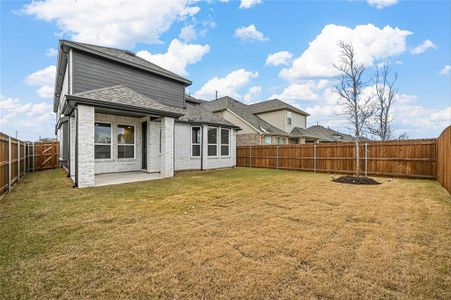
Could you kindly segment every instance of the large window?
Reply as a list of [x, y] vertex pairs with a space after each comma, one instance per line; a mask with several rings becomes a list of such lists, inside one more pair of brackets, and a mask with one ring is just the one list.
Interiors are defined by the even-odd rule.
[[208, 127], [208, 142], [207, 140], [208, 146], [208, 156], [217, 156], [218, 154], [218, 132], [218, 128], [214, 127]]
[[130, 125], [117, 125], [117, 131], [118, 153], [118, 157], [119, 159], [124, 158], [134, 158], [135, 156], [135, 130], [134, 126]]
[[110, 159], [111, 157], [111, 124], [105, 123], [95, 123], [95, 136], [94, 140], [95, 150], [95, 159]]
[[287, 111], [287, 123], [288, 125], [292, 125], [292, 113], [289, 111]]
[[270, 136], [265, 136], [264, 139], [264, 143], [267, 144], [271, 144], [272, 137]]
[[191, 130], [191, 156], [194, 157], [200, 157], [201, 149], [201, 128], [199, 127], [192, 127]]
[[229, 156], [230, 152], [230, 130], [228, 129], [221, 128], [221, 156]]

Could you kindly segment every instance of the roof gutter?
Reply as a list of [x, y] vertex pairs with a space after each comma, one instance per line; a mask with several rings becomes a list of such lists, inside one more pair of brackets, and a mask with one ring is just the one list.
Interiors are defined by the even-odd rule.
[[113, 109], [118, 109], [124, 111], [136, 113], [153, 114], [177, 118], [178, 117], [183, 116], [183, 114], [164, 111], [153, 109], [144, 108], [130, 105], [116, 103], [81, 97], [76, 96], [72, 95], [66, 95], [64, 103], [63, 110], [64, 115], [71, 115], [73, 110], [77, 104], [99, 107]]
[[182, 123], [196, 125], [204, 125], [217, 126], [229, 128], [238, 130], [242, 130], [239, 126], [233, 125], [224, 124], [218, 123], [209, 122], [191, 121], [176, 120], [177, 123]]

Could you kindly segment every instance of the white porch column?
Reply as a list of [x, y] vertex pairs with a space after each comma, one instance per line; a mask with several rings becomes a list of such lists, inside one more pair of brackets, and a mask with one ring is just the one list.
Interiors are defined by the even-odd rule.
[[81, 188], [92, 186], [94, 186], [94, 172], [95, 168], [94, 157], [94, 133], [95, 111], [94, 107], [78, 105], [78, 118], [77, 122], [78, 136], [78, 143], [77, 148], [78, 160], [78, 187]]
[[161, 141], [161, 160], [160, 177], [173, 177], [174, 175], [174, 118], [166, 117], [161, 118], [161, 131], [162, 129], [161, 136], [162, 134]]
[[69, 174], [72, 180], [75, 181], [75, 147], [76, 127], [76, 121], [74, 116], [69, 117], [69, 145], [70, 149], [69, 166]]

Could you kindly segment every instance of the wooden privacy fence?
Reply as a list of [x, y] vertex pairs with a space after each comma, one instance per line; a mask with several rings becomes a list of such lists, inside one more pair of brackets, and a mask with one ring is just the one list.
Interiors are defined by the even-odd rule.
[[[327, 143], [322, 144], [282, 145], [248, 146], [237, 146], [237, 166], [270, 168], [307, 171], [351, 174], [355, 173], [356, 155], [355, 143]], [[360, 171], [362, 175], [396, 176], [435, 179], [436, 175], [437, 152], [435, 138], [425, 140], [417, 140], [361, 143], [360, 151]]]
[[448, 126], [441, 134], [437, 139], [437, 181], [446, 189], [451, 193], [451, 126]]
[[55, 141], [49, 142], [25, 142], [8, 136], [0, 132], [0, 195], [11, 190], [12, 186], [16, 183], [28, 172], [32, 172], [59, 167], [58, 166], [59, 146], [59, 142]]

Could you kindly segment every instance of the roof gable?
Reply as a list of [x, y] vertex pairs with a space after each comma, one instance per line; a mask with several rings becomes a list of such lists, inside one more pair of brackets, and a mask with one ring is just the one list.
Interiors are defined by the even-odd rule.
[[278, 99], [271, 99], [273, 100], [268, 100], [259, 102], [249, 105], [253, 113], [257, 114], [279, 110], [283, 110], [283, 109], [292, 111], [300, 114], [305, 116], [309, 116], [310, 115], [306, 112], [287, 103]]

